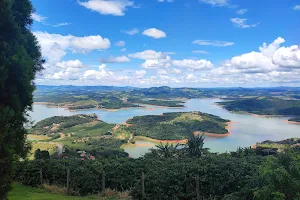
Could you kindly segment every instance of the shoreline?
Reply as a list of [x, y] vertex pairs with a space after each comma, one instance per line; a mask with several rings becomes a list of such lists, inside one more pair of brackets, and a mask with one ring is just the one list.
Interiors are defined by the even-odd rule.
[[286, 122], [290, 124], [293, 124], [300, 125], [300, 122], [291, 121], [285, 120], [283, 121]]
[[[142, 106], [134, 107], [124, 107], [115, 109], [101, 108], [93, 108], [75, 109], [71, 109], [67, 106], [58, 106], [54, 103], [50, 102], [33, 102], [33, 104], [38, 105], [44, 105], [48, 107], [49, 108], [63, 108], [71, 112], [81, 111], [96, 110], [102, 110], [110, 112], [114, 112], [125, 109], [129, 109], [136, 108], [148, 110], [154, 110], [157, 108], [168, 108], [172, 109], [172, 108], [176, 109], [180, 109], [185, 108], [185, 106], [175, 107], [163, 106], [148, 104], [137, 104]], [[152, 106], [155, 108], [148, 107], [147, 109], [147, 106]]]

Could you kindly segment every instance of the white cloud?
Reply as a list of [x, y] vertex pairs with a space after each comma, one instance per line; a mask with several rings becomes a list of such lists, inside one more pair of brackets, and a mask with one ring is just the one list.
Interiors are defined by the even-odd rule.
[[253, 24], [247, 24], [247, 19], [245, 18], [231, 18], [230, 20], [233, 24], [235, 27], [242, 28], [252, 28], [256, 27], [259, 23]]
[[273, 63], [282, 67], [291, 68], [299, 68], [300, 70], [300, 47], [297, 45], [292, 45], [294, 46], [286, 47], [282, 47], [275, 51], [272, 58]]
[[134, 7], [134, 3], [132, 1], [124, 0], [89, 0], [85, 2], [79, 1], [78, 2], [80, 5], [85, 7], [89, 9], [97, 12], [103, 15], [110, 15], [119, 16], [123, 16], [125, 15], [125, 11], [127, 8], [128, 7]]
[[175, 1], [173, 0], [158, 0], [158, 2], [166, 2], [171, 3]]
[[182, 59], [184, 60], [173, 60], [172, 63], [175, 66], [184, 68], [192, 70], [207, 70], [213, 68], [213, 64], [211, 62], [204, 59], [198, 60], [186, 59]]
[[64, 26], [71, 25], [71, 23], [59, 23], [51, 26], [55, 27], [59, 27]]
[[46, 58], [48, 63], [53, 64], [58, 62], [67, 54], [66, 50], [70, 50], [74, 53], [85, 53], [94, 50], [99, 50], [106, 49], [110, 47], [110, 42], [108, 38], [103, 38], [99, 35], [95, 36], [77, 37], [72, 35], [68, 35], [52, 34], [45, 32], [33, 32], [37, 38], [41, 47], [42, 55]]
[[76, 52], [81, 52], [83, 53], [88, 52], [94, 50], [104, 49], [108, 49], [110, 47], [110, 43], [109, 39], [105, 38], [103, 38], [99, 35], [94, 35], [96, 36], [75, 37], [72, 37], [71, 40], [71, 48]]
[[295, 10], [300, 10], [300, 5], [296, 5], [292, 8]]
[[209, 52], [202, 50], [195, 50], [191, 52], [194, 52], [192, 53], [201, 54], [209, 54]]
[[230, 46], [234, 45], [234, 42], [221, 41], [215, 40], [196, 40], [192, 42], [192, 44], [196, 44], [204, 46], [214, 46], [223, 47]]
[[245, 9], [240, 9], [235, 12], [239, 15], [241, 15], [245, 14], [245, 13], [249, 10]]
[[102, 58], [101, 57], [100, 62], [105, 63], [121, 63], [130, 62], [130, 59], [127, 57], [125, 56], [113, 57], [114, 56], [107, 58]]
[[161, 58], [166, 57], [166, 54], [162, 52], [157, 52], [153, 50], [146, 50], [142, 52], [138, 52], [131, 54], [127, 55], [132, 58], [136, 58], [145, 60], [150, 59], [157, 59]]
[[158, 29], [154, 28], [151, 28], [147, 29], [143, 31], [143, 35], [144, 35], [155, 38], [155, 39], [164, 38], [166, 37], [166, 33]]
[[144, 68], [149, 69], [152, 69], [167, 68], [171, 67], [171, 61], [170, 56], [166, 56], [165, 58], [153, 59], [148, 59], [143, 63], [140, 65]]
[[139, 79], [144, 78], [146, 74], [146, 71], [144, 70], [139, 70], [135, 72], [135, 77]]
[[56, 67], [65, 68], [70, 68], [68, 67], [73, 68], [79, 68], [83, 67], [83, 63], [79, 60], [68, 60], [70, 61], [65, 61], [57, 63], [56, 66]]
[[229, 4], [228, 0], [200, 0], [200, 2], [213, 5], [214, 6], [228, 6]]
[[43, 16], [42, 16], [35, 13], [32, 13], [31, 15], [32, 19], [38, 22], [42, 22], [46, 19], [48, 18]]
[[125, 46], [127, 44], [123, 41], [119, 41], [114, 45], [121, 47]]
[[260, 52], [251, 51], [252, 52], [233, 57], [233, 58], [224, 62], [221, 68], [214, 70], [220, 74], [245, 73], [269, 73], [279, 71], [285, 71], [287, 72], [295, 69], [296, 68], [300, 68], [300, 50], [299, 46], [295, 45], [288, 47], [280, 47], [280, 45], [286, 41], [283, 38], [279, 37], [268, 45], [265, 43], [259, 48]]
[[135, 28], [127, 31], [122, 31], [125, 33], [129, 35], [134, 35], [138, 33], [139, 33], [139, 29]]
[[124, 52], [128, 50], [126, 48], [122, 48], [120, 51]]

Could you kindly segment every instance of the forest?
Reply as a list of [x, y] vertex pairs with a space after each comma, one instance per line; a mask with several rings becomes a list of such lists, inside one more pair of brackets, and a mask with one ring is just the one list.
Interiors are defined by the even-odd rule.
[[96, 160], [62, 159], [38, 159], [30, 161], [17, 162], [14, 176], [14, 180], [25, 185], [36, 187], [41, 186], [41, 178], [40, 173], [42, 170], [43, 184], [66, 187], [66, 178], [68, 169], [70, 176], [70, 195], [81, 196], [100, 193], [103, 189], [103, 173], [105, 173], [105, 187], [119, 191], [128, 192], [133, 199], [157, 199], [164, 200], [175, 199], [179, 200], [186, 199], [186, 200], [200, 198], [200, 199], [231, 200], [237, 200], [244, 199], [251, 200], [260, 199], [272, 200], [276, 199], [281, 200], [289, 200], [296, 199], [300, 194], [300, 170], [298, 166], [300, 165], [299, 148], [290, 148], [281, 153], [268, 154], [269, 149], [260, 147], [255, 149], [251, 148], [240, 148], [234, 152], [219, 154], [210, 153], [207, 149], [203, 149], [203, 138], [199, 136], [189, 139], [187, 145], [183, 148], [167, 144], [165, 145], [158, 145], [156, 149], [139, 159], [121, 158], [111, 158]]
[[222, 105], [224, 108], [230, 111], [239, 112], [245, 112], [262, 115], [300, 115], [300, 100], [287, 100], [278, 98], [270, 97], [256, 97], [252, 98], [247, 98], [230, 101], [218, 102], [218, 104]]
[[144, 136], [149, 137], [153, 139], [166, 140], [179, 140], [186, 139], [191, 134], [195, 132], [204, 132], [218, 134], [225, 134], [228, 132], [225, 123], [230, 121], [213, 115], [199, 112], [176, 112], [174, 113], [165, 113], [162, 115], [157, 115], [137, 116], [127, 121], [130, 126], [127, 127], [127, 130], [132, 133], [136, 136]]
[[56, 116], [45, 119], [38, 122], [30, 129], [29, 128], [29, 133], [32, 134], [39, 135], [44, 134], [42, 135], [53, 134], [58, 133], [67, 128], [81, 124], [87, 123], [89, 122], [98, 121], [98, 119], [97, 115], [93, 114], [90, 115], [86, 114], [78, 114], [80, 115], [66, 116]]

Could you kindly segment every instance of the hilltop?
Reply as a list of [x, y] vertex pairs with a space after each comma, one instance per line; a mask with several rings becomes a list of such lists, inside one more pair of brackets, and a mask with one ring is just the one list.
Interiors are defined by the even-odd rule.
[[229, 132], [226, 128], [226, 124], [230, 120], [226, 120], [214, 115], [198, 112], [175, 112], [173, 113], [165, 113], [162, 115], [157, 115], [137, 116], [131, 119], [126, 122], [128, 125], [127, 130], [132, 133], [136, 136], [145, 136], [153, 139], [164, 140], [179, 140], [186, 139], [195, 132], [212, 133], [221, 135], [225, 135]]

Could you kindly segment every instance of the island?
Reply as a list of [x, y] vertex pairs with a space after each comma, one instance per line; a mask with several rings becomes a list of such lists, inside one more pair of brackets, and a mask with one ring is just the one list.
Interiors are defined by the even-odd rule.
[[210, 136], [227, 136], [229, 131], [225, 128], [230, 121], [219, 117], [214, 115], [209, 114], [200, 112], [174, 112], [172, 113], [165, 113], [161, 115], [155, 115], [137, 116], [130, 119], [126, 122], [127, 128], [125, 129], [135, 136], [142, 136], [158, 140], [184, 140], [189, 138], [190, 134], [206, 134]]
[[128, 141], [129, 135], [124, 136], [121, 134], [113, 134], [119, 127], [119, 125], [109, 124], [98, 119], [96, 114], [78, 114], [80, 115], [66, 116], [57, 116], [48, 118], [39, 122], [28, 130], [27, 140], [31, 143], [32, 149], [29, 156], [31, 159], [36, 149], [46, 150], [55, 157], [58, 156], [80, 158], [82, 154], [92, 156], [93, 158], [108, 157], [128, 157], [128, 155], [123, 149], [119, 148]]
[[288, 100], [280, 98], [271, 97], [267, 97], [263, 96], [263, 97], [242, 98], [234, 100], [219, 102], [217, 103], [226, 109], [230, 111], [239, 112], [245, 112], [260, 115], [300, 115], [300, 100]]

